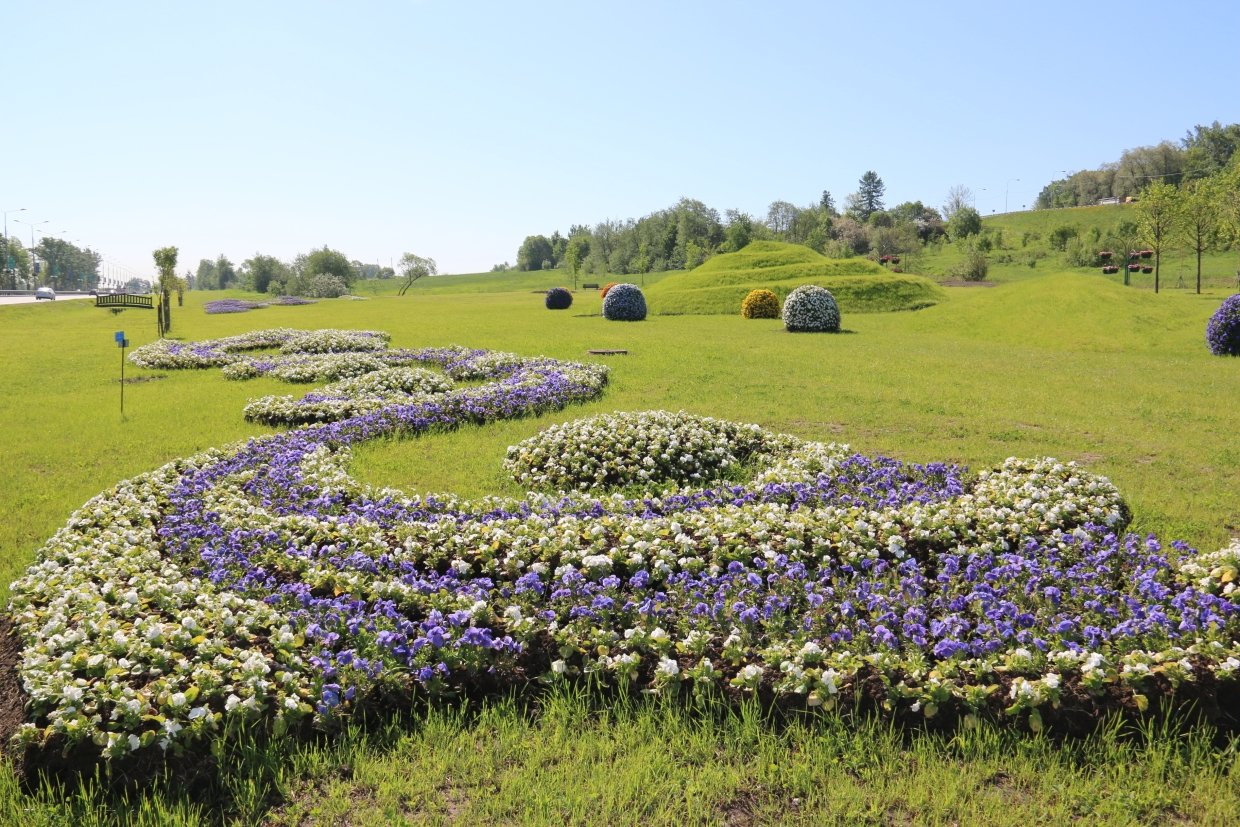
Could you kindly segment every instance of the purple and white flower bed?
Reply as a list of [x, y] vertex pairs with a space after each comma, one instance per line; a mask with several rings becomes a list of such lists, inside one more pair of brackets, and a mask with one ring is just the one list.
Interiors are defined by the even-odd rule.
[[315, 303], [314, 300], [293, 296], [281, 296], [265, 301], [255, 301], [233, 298], [214, 300], [204, 303], [204, 311], [208, 314], [218, 314], [246, 312], [255, 309], [261, 309], [270, 306], [296, 306]]
[[261, 309], [267, 307], [267, 303], [232, 298], [207, 301], [203, 307], [205, 314], [222, 314], [247, 312], [253, 309]]
[[[509, 471], [542, 491], [517, 500], [415, 497], [361, 485], [346, 473], [351, 447], [371, 439], [542, 413], [599, 396], [607, 379], [606, 367], [453, 348], [401, 351], [404, 362], [482, 383], [421, 393], [339, 421], [300, 428], [186, 459], [118, 485], [77, 510], [12, 589], [11, 613], [24, 645], [19, 671], [31, 699], [23, 743], [97, 750], [108, 759], [143, 750], [181, 750], [251, 725], [275, 731], [338, 720], [370, 702], [584, 676], [658, 692], [753, 692], [808, 707], [871, 702], [898, 714], [1005, 717], [1038, 729], [1046, 714], [1093, 716], [1119, 705], [1142, 710], [1151, 699], [1190, 687], [1233, 692], [1240, 670], [1236, 585], [1240, 543], [1209, 554], [1122, 533], [1128, 513], [1114, 485], [1067, 462], [1013, 459], [975, 477], [952, 465], [913, 466], [732, 423], [661, 412], [613, 415], [555, 428], [510, 449]], [[232, 356], [256, 339], [159, 351], [160, 357], [194, 368], [217, 353]], [[746, 481], [720, 481], [744, 462]]]

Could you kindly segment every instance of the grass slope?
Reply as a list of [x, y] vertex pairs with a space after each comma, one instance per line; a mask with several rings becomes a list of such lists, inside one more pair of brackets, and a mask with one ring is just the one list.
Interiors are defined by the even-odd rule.
[[[983, 227], [990, 232], [999, 245], [986, 254], [989, 262], [988, 280], [1000, 282], [1017, 281], [1065, 270], [1123, 284], [1124, 274], [1103, 276], [1098, 267], [1071, 267], [1064, 252], [1052, 249], [1049, 240], [1052, 231], [1061, 226], [1072, 227], [1088, 249], [1116, 249], [1114, 233], [1121, 222], [1139, 222], [1138, 205], [1128, 204], [1022, 211], [988, 216], [983, 219]], [[1196, 257], [1183, 241], [1173, 240], [1162, 252], [1160, 279], [1163, 290], [1193, 290], [1196, 278]], [[963, 264], [967, 253], [963, 245], [949, 242], [931, 245], [913, 257], [914, 262], [908, 269], [931, 278], [950, 278], [953, 270]], [[1240, 269], [1240, 248], [1207, 251], [1202, 258], [1203, 285], [1208, 288], [1236, 290], [1236, 274]], [[1129, 276], [1130, 285], [1141, 289], [1153, 289], [1153, 274], [1136, 273]]]
[[917, 276], [893, 274], [874, 262], [860, 258], [840, 260], [829, 259], [804, 246], [770, 241], [753, 242], [739, 252], [715, 256], [694, 270], [669, 276], [647, 290], [652, 312], [663, 315], [698, 314], [739, 314], [742, 300], [752, 289], [770, 289], [782, 299], [795, 288], [804, 284], [816, 284], [832, 292], [844, 313], [871, 313], [924, 308], [943, 300], [946, 294], [929, 280]]

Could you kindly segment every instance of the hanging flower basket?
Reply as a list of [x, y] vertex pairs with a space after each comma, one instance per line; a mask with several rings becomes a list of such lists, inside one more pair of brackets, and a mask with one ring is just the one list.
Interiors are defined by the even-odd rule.
[[1105, 274], [1113, 274], [1117, 273], [1119, 269], [1117, 265], [1108, 264], [1102, 267], [1102, 272]]
[[1148, 249], [1144, 249], [1138, 252], [1141, 258], [1146, 259], [1153, 257], [1155, 251]]
[[893, 255], [889, 257], [892, 264], [899, 264], [901, 259], [899, 255]]
[[1103, 251], [1099, 251], [1098, 258], [1103, 261], [1108, 261], [1114, 256], [1113, 251], [1105, 250]]
[[1141, 272], [1148, 274], [1153, 272], [1154, 268], [1151, 266], [1146, 265], [1141, 267]]
[[1127, 269], [1131, 272], [1139, 272], [1141, 269], [1141, 265], [1137, 264], [1129, 264]]

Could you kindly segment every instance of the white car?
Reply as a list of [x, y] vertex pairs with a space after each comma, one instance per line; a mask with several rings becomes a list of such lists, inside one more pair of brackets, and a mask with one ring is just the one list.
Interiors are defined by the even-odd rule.
[[35, 294], [36, 300], [56, 300], [56, 295], [53, 289], [49, 287], [41, 287], [37, 289]]

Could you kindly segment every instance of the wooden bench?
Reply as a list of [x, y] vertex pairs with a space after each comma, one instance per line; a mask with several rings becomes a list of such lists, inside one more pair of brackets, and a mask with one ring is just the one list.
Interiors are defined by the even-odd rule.
[[134, 308], [153, 309], [153, 297], [148, 295], [114, 294], [96, 296], [96, 307], [123, 308]]
[[598, 289], [600, 284], [595, 283], [584, 283], [581, 285], [582, 289]]

